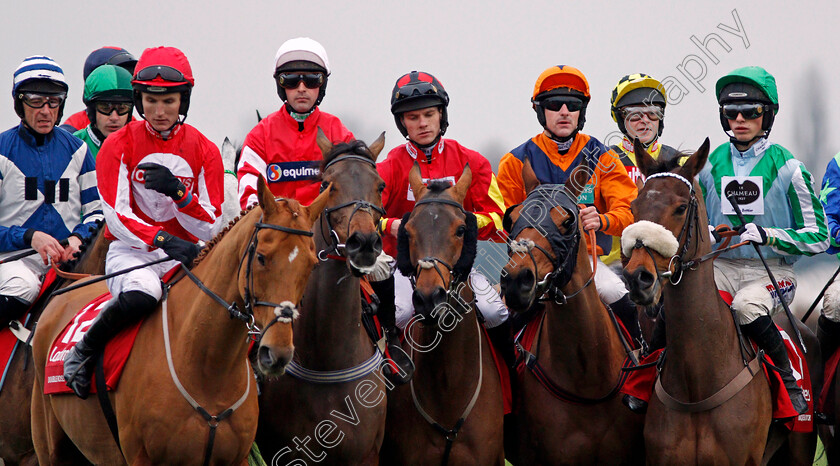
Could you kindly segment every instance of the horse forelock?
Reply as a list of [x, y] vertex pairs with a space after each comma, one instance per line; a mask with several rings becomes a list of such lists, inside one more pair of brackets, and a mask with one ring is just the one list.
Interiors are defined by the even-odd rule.
[[327, 154], [323, 158], [320, 169], [322, 174], [326, 166], [341, 155], [350, 154], [360, 155], [375, 161], [373, 155], [364, 141], [360, 140], [355, 140], [348, 142], [342, 142], [334, 145], [332, 150]]

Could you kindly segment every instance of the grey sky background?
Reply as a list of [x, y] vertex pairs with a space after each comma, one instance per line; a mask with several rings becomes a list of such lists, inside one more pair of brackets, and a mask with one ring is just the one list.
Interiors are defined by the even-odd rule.
[[[614, 85], [625, 73], [644, 72], [667, 82], [672, 100], [667, 110], [663, 142], [685, 149], [697, 148], [706, 136], [716, 145], [726, 140], [718, 121], [714, 92], [715, 79], [736, 67], [755, 64], [766, 67], [778, 80], [781, 110], [771, 138], [806, 159], [812, 146], [793, 132], [812, 133], [815, 125], [809, 124], [815, 101], [827, 109], [836, 107], [838, 97], [830, 78], [840, 70], [833, 57], [839, 43], [834, 31], [839, 8], [832, 2], [809, 4], [785, 2], [671, 2], [443, 1], [289, 2], [249, 0], [192, 2], [151, 0], [135, 2], [93, 0], [80, 3], [49, 0], [7, 3], [0, 28], [0, 70], [11, 87], [12, 72], [25, 56], [45, 53], [58, 61], [67, 73], [71, 88], [65, 115], [82, 108], [82, 64], [89, 51], [104, 45], [120, 45], [137, 56], [148, 46], [169, 45], [180, 47], [191, 61], [196, 82], [188, 121], [219, 145], [226, 135], [239, 142], [256, 122], [255, 109], [266, 115], [281, 106], [271, 76], [275, 51], [285, 39], [303, 35], [319, 40], [327, 49], [333, 70], [322, 109], [339, 116], [358, 138], [370, 141], [385, 129], [387, 150], [402, 142], [389, 111], [389, 94], [398, 75], [414, 69], [429, 71], [440, 79], [451, 96], [449, 136], [483, 153], [496, 169], [500, 156], [541, 130], [529, 102], [535, 79], [543, 69], [555, 64], [570, 64], [582, 70], [589, 79], [592, 95], [585, 131], [608, 143], [617, 130], [609, 115], [609, 95]], [[822, 154], [807, 163], [819, 182], [826, 162], [840, 147], [832, 134], [820, 134]], [[0, 129], [17, 125], [9, 90], [0, 94]], [[837, 128], [837, 117], [824, 109], [819, 128]], [[827, 83], [810, 98], [811, 82]], [[707, 43], [708, 56], [691, 40]], [[679, 69], [698, 78], [690, 80]]]
[[[0, 93], [0, 131], [18, 124], [11, 100], [12, 73], [26, 55], [45, 54], [60, 62], [69, 79], [70, 91], [65, 116], [82, 108], [82, 66], [88, 52], [105, 45], [120, 45], [138, 57], [147, 46], [170, 45], [182, 49], [190, 60], [196, 80], [188, 121], [219, 145], [226, 135], [239, 143], [256, 123], [255, 109], [266, 115], [281, 107], [272, 77], [274, 54], [285, 39], [308, 35], [324, 44], [333, 68], [322, 109], [339, 116], [358, 138], [370, 141], [386, 130], [386, 152], [403, 141], [389, 111], [390, 93], [397, 76], [415, 69], [430, 72], [440, 79], [451, 96], [449, 136], [485, 155], [496, 170], [500, 156], [541, 131], [529, 101], [536, 78], [545, 68], [557, 64], [573, 65], [586, 73], [592, 92], [585, 131], [609, 144], [618, 131], [609, 114], [609, 96], [617, 81], [626, 74], [644, 72], [664, 81], [670, 92], [663, 142], [682, 149], [696, 149], [707, 136], [714, 146], [728, 140], [720, 127], [714, 93], [715, 80], [730, 70], [747, 65], [761, 65], [777, 77], [781, 107], [770, 139], [789, 148], [813, 172], [817, 188], [829, 159], [840, 150], [840, 142], [832, 129], [838, 127], [838, 93], [832, 77], [840, 74], [836, 28], [840, 10], [836, 2], [730, 2], [726, 1], [658, 2], [639, 0], [628, 2], [498, 1], [380, 1], [345, 2], [309, 1], [292, 2], [249, 0], [188, 2], [175, 0], [107, 1], [6, 0], [0, 24], [0, 76], [6, 76], [7, 90]], [[812, 263], [837, 264], [824, 256], [818, 260], [800, 261], [804, 270]], [[799, 281], [819, 283], [813, 297], [825, 281], [806, 274]]]

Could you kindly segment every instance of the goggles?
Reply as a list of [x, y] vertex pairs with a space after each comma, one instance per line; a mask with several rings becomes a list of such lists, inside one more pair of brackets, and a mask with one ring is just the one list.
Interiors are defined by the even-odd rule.
[[115, 110], [119, 116], [125, 115], [131, 112], [133, 107], [133, 104], [129, 102], [119, 102], [97, 101], [95, 104], [95, 108], [97, 112], [105, 115], [109, 115]]
[[32, 93], [21, 93], [18, 97], [28, 106], [32, 108], [38, 109], [47, 105], [51, 108], [57, 108], [63, 103], [66, 98], [66, 93], [62, 93], [57, 95], [48, 95], [50, 96]]
[[420, 81], [407, 84], [398, 88], [396, 99], [397, 101], [401, 99], [419, 95], [438, 95], [438, 89], [434, 84], [424, 81]]
[[283, 72], [275, 75], [276, 78], [279, 85], [286, 89], [294, 89], [298, 87], [302, 81], [307, 89], [316, 89], [323, 85], [325, 79], [323, 73], [299, 73]]
[[634, 123], [640, 121], [643, 117], [647, 117], [651, 121], [658, 121], [662, 119], [664, 115], [662, 108], [658, 106], [653, 105], [651, 106], [638, 106], [626, 107], [621, 110], [625, 120]]
[[158, 65], [146, 67], [138, 71], [135, 76], [135, 80], [140, 81], [153, 81], [158, 77], [162, 78], [165, 81], [176, 83], [184, 83], [188, 82], [183, 73], [176, 69], [168, 66]]
[[765, 104], [761, 103], [745, 103], [741, 104], [725, 104], [720, 107], [721, 114], [728, 120], [737, 120], [738, 114], [742, 115], [744, 119], [749, 120], [755, 119], [761, 117], [766, 112]]
[[569, 112], [579, 111], [583, 108], [584, 104], [582, 100], [576, 97], [568, 96], [553, 96], [539, 101], [539, 105], [546, 110], [555, 111], [560, 111], [563, 106], [565, 105]]

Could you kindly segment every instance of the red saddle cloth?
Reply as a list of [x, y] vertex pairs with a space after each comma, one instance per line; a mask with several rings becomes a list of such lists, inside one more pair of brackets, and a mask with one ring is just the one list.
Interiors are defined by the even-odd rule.
[[[22, 344], [12, 332], [9, 327], [4, 327], [0, 329], [0, 365], [3, 369], [0, 379], [0, 392], [4, 385], [14, 353], [19, 349], [20, 344]], [[54, 269], [50, 269], [45, 276], [38, 296], [35, 301], [36, 302], [41, 299], [46, 290], [53, 284], [57, 277]], [[25, 325], [27, 324], [30, 317], [29, 310], [17, 320]]]
[[[63, 374], [63, 363], [65, 357], [77, 342], [81, 340], [95, 318], [106, 305], [111, 298], [111, 293], [105, 293], [84, 307], [68, 324], [58, 336], [51, 347], [45, 370], [44, 393], [48, 395], [55, 394], [72, 393], [71, 389], [66, 386]], [[142, 319], [135, 324], [125, 329], [112, 338], [105, 347], [104, 370], [107, 388], [111, 390], [115, 389], [129, 355], [142, 321]], [[95, 374], [91, 383], [91, 393], [96, 393]]]
[[[799, 351], [785, 331], [779, 328], [786, 346], [797, 383], [803, 391], [809, 407], [808, 413], [800, 415], [794, 410], [787, 391], [778, 373], [774, 371], [768, 371], [766, 366], [762, 365], [765, 374], [770, 384], [773, 400], [773, 419], [789, 419], [786, 425], [792, 432], [813, 432], [813, 403], [809, 371], [804, 356]], [[652, 365], [648, 368], [632, 371], [628, 380], [622, 388], [621, 393], [627, 394], [649, 402], [653, 392], [657, 373], [656, 365]], [[657, 350], [640, 361], [640, 365], [657, 362], [663, 350]]]
[[836, 387], [834, 383], [834, 379], [840, 363], [840, 351], [836, 350], [825, 364], [824, 371], [824, 381], [817, 405], [817, 411], [823, 413], [833, 413], [835, 408], [835, 397]]
[[512, 393], [509, 370], [503, 358], [494, 347], [486, 328], [482, 325], [481, 327], [486, 338], [488, 346], [491, 350], [497, 371], [499, 373], [501, 385], [504, 410], [504, 414], [510, 414], [512, 411]]

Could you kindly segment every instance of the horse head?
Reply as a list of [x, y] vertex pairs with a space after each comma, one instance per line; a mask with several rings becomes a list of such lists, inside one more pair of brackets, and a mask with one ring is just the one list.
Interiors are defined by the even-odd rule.
[[332, 144], [319, 128], [317, 142], [323, 154], [323, 160], [321, 168], [322, 188], [332, 184], [332, 189], [321, 220], [320, 231], [329, 248], [318, 254], [333, 253], [345, 256], [351, 271], [356, 275], [363, 275], [372, 271], [376, 261], [382, 250], [382, 241], [378, 231], [378, 222], [385, 212], [382, 206], [382, 193], [386, 185], [376, 170], [375, 160], [384, 146], [384, 132], [369, 147], [359, 140], [346, 143]]
[[[427, 187], [423, 184], [419, 166], [416, 162], [409, 173], [409, 182], [417, 200], [414, 209], [403, 217], [398, 234], [398, 251], [397, 264], [401, 273], [412, 280], [414, 287], [412, 299], [416, 314], [422, 317], [424, 323], [435, 325], [442, 316], [442, 305], [455, 298], [455, 306], [463, 307], [463, 301], [457, 298], [463, 283], [469, 275], [475, 258], [477, 245], [477, 222], [474, 214], [464, 210], [462, 206], [472, 180], [471, 169], [466, 165], [456, 184], [452, 186], [446, 182], [433, 182]], [[470, 309], [455, 309], [462, 315]]]
[[545, 294], [555, 294], [570, 281], [576, 265], [580, 243], [581, 227], [578, 221], [577, 199], [591, 176], [589, 169], [583, 164], [574, 169], [565, 185], [541, 185], [531, 166], [530, 161], [526, 159], [522, 172], [527, 198], [522, 204], [514, 205], [507, 209], [502, 223], [509, 236], [509, 261], [504, 267], [501, 274], [501, 293], [508, 307], [515, 312], [526, 312]]
[[257, 361], [260, 371], [269, 376], [282, 375], [293, 355], [292, 322], [298, 313], [297, 309], [302, 297], [309, 275], [317, 260], [311, 230], [314, 223], [324, 209], [330, 195], [329, 186], [308, 206], [303, 206], [291, 199], [276, 199], [261, 176], [258, 182], [259, 209], [254, 209], [250, 215], [258, 217], [251, 234], [251, 240], [240, 256], [238, 288], [247, 310], [251, 309], [253, 321], [258, 327], [263, 329], [257, 351]]
[[630, 205], [636, 222], [624, 230], [621, 241], [622, 252], [629, 260], [623, 272], [632, 300], [641, 305], [649, 305], [658, 301], [662, 292], [662, 279], [666, 278], [677, 284], [682, 274], [681, 265], [695, 256], [708, 251], [710, 247], [707, 230], [705, 210], [695, 177], [701, 171], [707, 160], [709, 152], [709, 142], [708, 137], [698, 150], [689, 156], [681, 167], [678, 162], [679, 157], [664, 161], [655, 161], [637, 140], [635, 146], [637, 164], [646, 181], [637, 180], [638, 196]]

